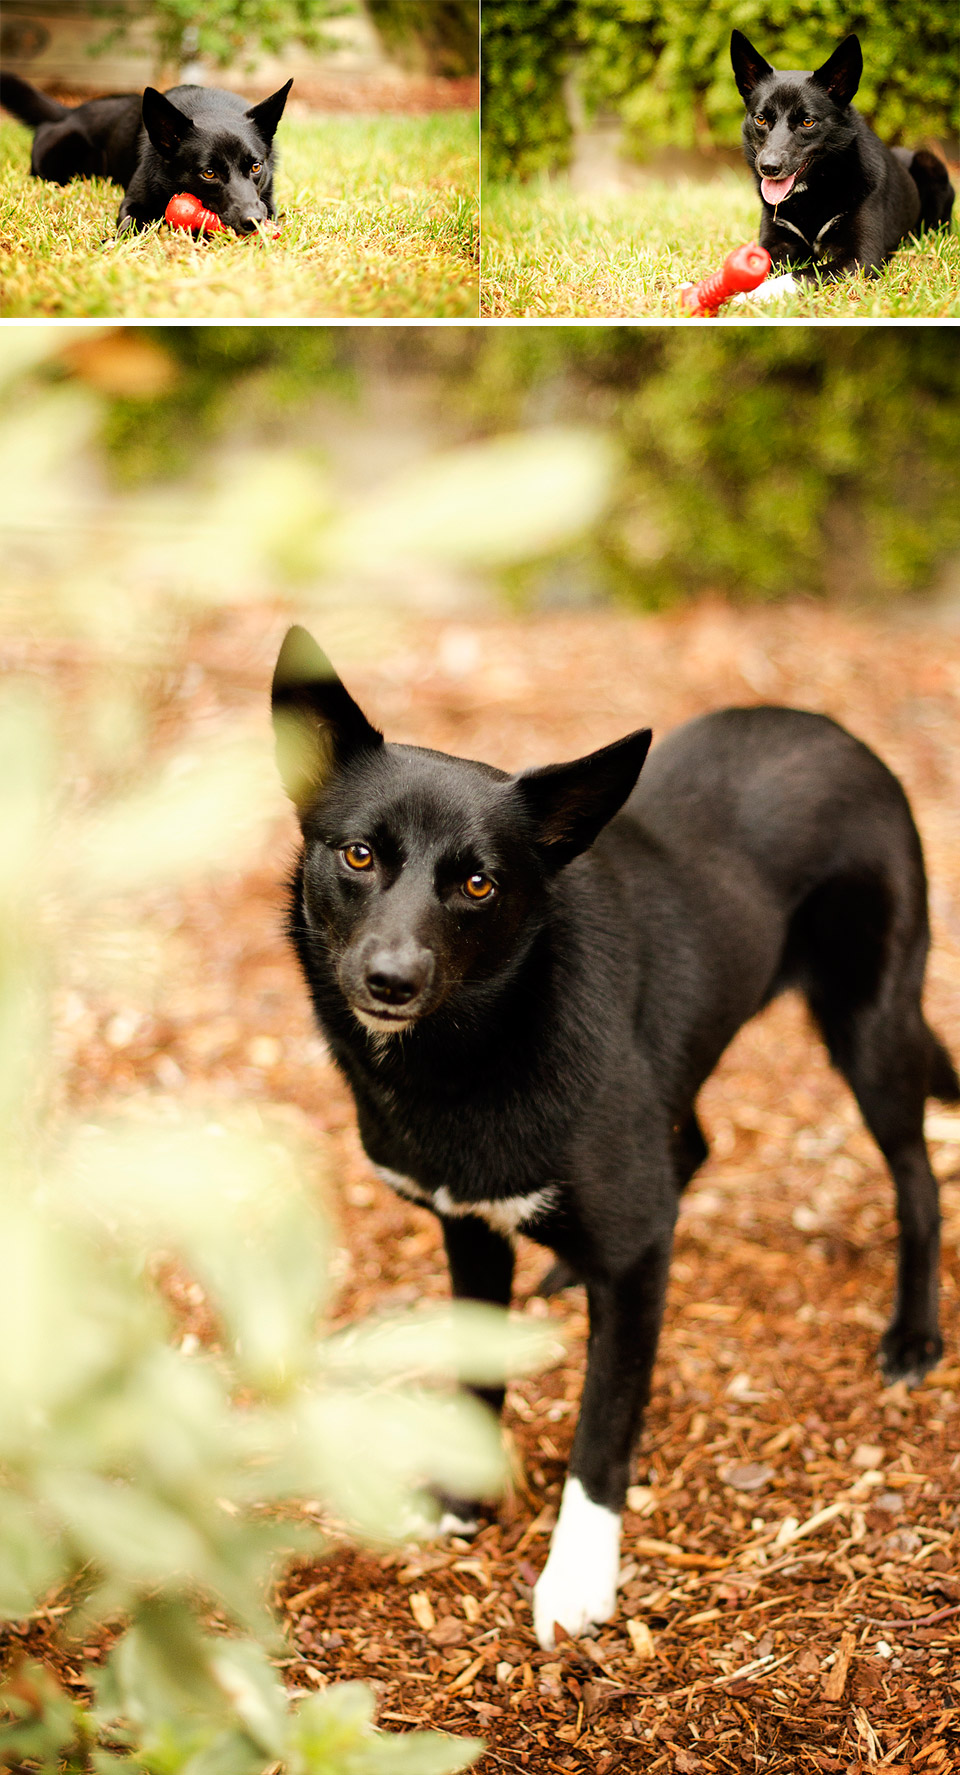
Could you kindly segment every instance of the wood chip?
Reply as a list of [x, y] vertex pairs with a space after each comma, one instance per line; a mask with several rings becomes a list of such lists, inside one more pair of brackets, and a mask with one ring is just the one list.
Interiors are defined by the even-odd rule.
[[856, 1643], [856, 1635], [851, 1632], [846, 1632], [841, 1636], [834, 1663], [825, 1676], [822, 1687], [824, 1698], [829, 1701], [835, 1702], [840, 1700], [844, 1693], [850, 1664]]
[[434, 1611], [427, 1593], [423, 1591], [410, 1592], [408, 1600], [411, 1612], [418, 1626], [427, 1633], [436, 1628], [436, 1619]]

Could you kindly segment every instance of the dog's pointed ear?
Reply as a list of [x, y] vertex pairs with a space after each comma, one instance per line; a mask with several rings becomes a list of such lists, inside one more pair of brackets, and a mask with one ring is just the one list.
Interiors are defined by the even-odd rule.
[[247, 110], [246, 114], [255, 124], [264, 141], [268, 144], [272, 142], [284, 110], [286, 100], [293, 83], [292, 77], [285, 85], [267, 98]]
[[623, 805], [637, 781], [651, 741], [651, 730], [645, 728], [573, 762], [549, 766], [523, 773], [513, 779], [512, 789], [522, 802], [543, 861], [551, 871], [565, 865], [586, 850], [606, 824]]
[[342, 683], [329, 660], [304, 627], [290, 627], [281, 648], [274, 673], [271, 696], [278, 765], [284, 787], [302, 817], [330, 774], [359, 754], [375, 750], [383, 745], [383, 736], [367, 720]]
[[737, 87], [745, 102], [749, 101], [750, 96], [761, 79], [774, 71], [772, 67], [753, 47], [743, 33], [734, 28], [731, 35], [730, 49], [731, 59]]
[[850, 33], [821, 67], [813, 72], [812, 80], [826, 90], [837, 105], [846, 106], [851, 102], [858, 89], [863, 69], [863, 56], [858, 37]]
[[144, 91], [142, 103], [142, 122], [152, 145], [162, 157], [169, 159], [174, 157], [183, 142], [194, 130], [194, 124], [188, 116], [156, 89], [148, 86]]

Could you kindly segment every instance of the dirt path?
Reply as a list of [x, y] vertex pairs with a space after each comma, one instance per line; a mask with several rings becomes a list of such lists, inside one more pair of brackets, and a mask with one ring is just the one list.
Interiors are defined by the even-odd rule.
[[[702, 1096], [712, 1156], [683, 1203], [666, 1327], [625, 1530], [620, 1613], [596, 1638], [540, 1654], [531, 1633], [530, 1587], [544, 1560], [582, 1378], [584, 1316], [580, 1294], [547, 1304], [530, 1298], [546, 1258], [525, 1244], [518, 1291], [527, 1311], [554, 1320], [570, 1343], [566, 1364], [510, 1391], [506, 1420], [518, 1454], [516, 1492], [474, 1542], [381, 1555], [343, 1550], [323, 1565], [298, 1567], [282, 1588], [292, 1636], [286, 1676], [298, 1688], [359, 1676], [377, 1686], [382, 1723], [400, 1729], [428, 1723], [488, 1738], [481, 1771], [768, 1772], [884, 1770], [939, 1775], [960, 1766], [960, 1350], [960, 1115], [937, 1112], [932, 1160], [945, 1185], [944, 1363], [917, 1392], [881, 1388], [873, 1357], [891, 1297], [894, 1235], [890, 1186], [878, 1156], [796, 1004], [783, 1000], [741, 1034]], [[658, 731], [721, 703], [794, 702], [831, 712], [877, 748], [906, 783], [924, 839], [931, 878], [935, 945], [929, 975], [929, 1016], [960, 1054], [960, 635], [917, 623], [859, 619], [805, 605], [738, 613], [707, 606], [646, 620], [617, 614], [407, 627], [383, 662], [338, 660], [354, 691], [390, 734], [515, 766], [573, 755], [646, 721]], [[282, 818], [256, 870], [184, 895], [155, 896], [142, 910], [149, 925], [170, 935], [177, 968], [135, 997], [86, 993], [76, 981], [62, 1029], [74, 1102], [156, 1088], [177, 1093], [202, 1088], [291, 1105], [325, 1147], [345, 1243], [340, 1315], [445, 1295], [438, 1232], [430, 1217], [386, 1193], [361, 1156], [348, 1097], [310, 1026], [303, 990], [281, 939], [282, 878], [294, 846], [294, 821]], [[202, 633], [169, 668], [157, 730], [180, 742], [239, 710], [259, 717], [284, 617], [250, 606]], [[202, 1301], [182, 1303], [203, 1330]]]

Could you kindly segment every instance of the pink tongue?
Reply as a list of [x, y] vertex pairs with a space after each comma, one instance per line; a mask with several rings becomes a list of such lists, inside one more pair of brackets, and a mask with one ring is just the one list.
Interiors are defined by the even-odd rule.
[[776, 180], [764, 177], [761, 182], [761, 190], [763, 198], [768, 202], [775, 205], [783, 200], [793, 188], [797, 175], [795, 173], [783, 179]]

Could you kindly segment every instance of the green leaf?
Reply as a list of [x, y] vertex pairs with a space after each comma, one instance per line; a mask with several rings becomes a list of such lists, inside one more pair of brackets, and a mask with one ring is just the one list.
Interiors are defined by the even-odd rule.
[[328, 547], [330, 565], [342, 568], [364, 566], [380, 569], [395, 556], [481, 566], [504, 565], [548, 553], [569, 543], [595, 521], [609, 499], [617, 453], [603, 433], [560, 426], [513, 436], [508, 435], [448, 452], [403, 474], [364, 501], [331, 531]]
[[530, 1320], [481, 1303], [458, 1302], [449, 1307], [410, 1314], [386, 1316], [351, 1327], [325, 1341], [322, 1354], [326, 1370], [375, 1376], [446, 1377], [476, 1384], [493, 1384], [511, 1374], [530, 1373], [560, 1359], [564, 1349], [555, 1333]]

